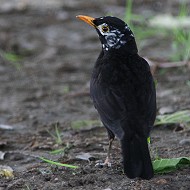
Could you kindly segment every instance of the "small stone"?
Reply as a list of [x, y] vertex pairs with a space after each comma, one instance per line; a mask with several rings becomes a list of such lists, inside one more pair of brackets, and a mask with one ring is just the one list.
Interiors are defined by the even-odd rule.
[[51, 175], [45, 175], [44, 178], [45, 181], [50, 181], [51, 179]]
[[173, 108], [168, 106], [169, 107], [161, 107], [159, 110], [159, 112], [161, 115], [171, 113], [173, 112]]
[[167, 180], [165, 179], [159, 179], [159, 180], [155, 182], [158, 184], [163, 185], [167, 183]]
[[178, 143], [181, 145], [190, 145], [190, 139], [183, 139]]
[[103, 168], [104, 167], [104, 163], [102, 162], [103, 163], [100, 162], [98, 163], [97, 164], [96, 162], [95, 167], [99, 168]]
[[57, 182], [60, 180], [57, 178], [55, 178], [54, 181]]

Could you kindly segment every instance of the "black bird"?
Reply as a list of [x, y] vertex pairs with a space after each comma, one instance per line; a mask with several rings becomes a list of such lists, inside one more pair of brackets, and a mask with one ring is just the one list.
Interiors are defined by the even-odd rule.
[[95, 27], [102, 45], [102, 49], [94, 67], [90, 85], [90, 94], [94, 104], [100, 116], [102, 122], [108, 132], [109, 142], [108, 156], [105, 163], [109, 164], [110, 151], [112, 142], [116, 136], [120, 139], [123, 157], [124, 173], [130, 178], [139, 177], [143, 179], [149, 179], [153, 177], [153, 170], [147, 141], [151, 128], [154, 123], [156, 115], [156, 93], [153, 79], [149, 65], [146, 60], [139, 56], [137, 47], [133, 33], [125, 22], [116, 17], [108, 16], [98, 18], [94, 18], [87, 16], [80, 15], [76, 17]]

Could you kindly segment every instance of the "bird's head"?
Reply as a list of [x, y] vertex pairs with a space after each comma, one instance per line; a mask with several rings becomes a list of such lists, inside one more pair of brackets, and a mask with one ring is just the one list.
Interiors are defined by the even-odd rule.
[[134, 41], [136, 48], [136, 45], [133, 33], [125, 22], [118, 18], [110, 16], [101, 17], [99, 18], [95, 18], [87, 16], [79, 15], [77, 17], [95, 28], [99, 36], [102, 46], [105, 51], [109, 51], [111, 49], [118, 49], [127, 44], [128, 42], [133, 41]]

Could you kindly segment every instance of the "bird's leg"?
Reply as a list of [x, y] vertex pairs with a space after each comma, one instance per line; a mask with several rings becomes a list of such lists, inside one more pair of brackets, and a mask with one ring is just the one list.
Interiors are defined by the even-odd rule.
[[111, 167], [110, 155], [111, 153], [112, 143], [115, 137], [114, 133], [108, 128], [106, 128], [108, 133], [109, 143], [107, 154], [106, 160], [104, 161], [104, 165], [108, 165], [106, 166]]
[[100, 162], [96, 164], [96, 166], [101, 167], [105, 166], [106, 165], [109, 167], [111, 167], [110, 157], [112, 145], [113, 139], [114, 141], [115, 136], [112, 131], [107, 128], [106, 128], [108, 133], [109, 143], [107, 154], [107, 156], [104, 162], [105, 163], [100, 163]]
[[109, 144], [107, 154], [107, 156], [104, 162], [98, 162], [95, 166], [101, 167], [106, 166], [111, 167], [110, 155], [111, 153], [112, 143], [114, 139], [115, 138], [110, 138], [109, 140]]
[[106, 166], [111, 167], [110, 156], [112, 145], [112, 141], [113, 143], [114, 138], [110, 138], [109, 140], [109, 144], [107, 154], [106, 160], [104, 161], [104, 165], [108, 165]]

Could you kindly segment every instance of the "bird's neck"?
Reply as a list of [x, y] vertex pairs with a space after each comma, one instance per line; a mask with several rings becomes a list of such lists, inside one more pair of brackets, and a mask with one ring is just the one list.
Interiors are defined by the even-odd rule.
[[94, 71], [96, 70], [97, 72], [97, 69], [99, 74], [99, 69], [100, 69], [105, 66], [104, 65], [108, 64], [113, 66], [114, 65], [118, 65], [118, 63], [126, 64], [127, 62], [128, 64], [131, 63], [127, 60], [129, 60], [134, 56], [138, 56], [138, 52], [137, 47], [135, 41], [130, 41], [130, 43], [128, 43], [118, 49], [109, 49], [107, 52], [103, 47], [101, 51], [94, 67]]
[[121, 47], [117, 49], [113, 48], [111, 48], [108, 50], [103, 49], [103, 51], [105, 55], [107, 54], [115, 56], [116, 55], [124, 57], [127, 57], [138, 53], [137, 45], [136, 44], [135, 40], [131, 40], [129, 41], [125, 44], [121, 46]]

